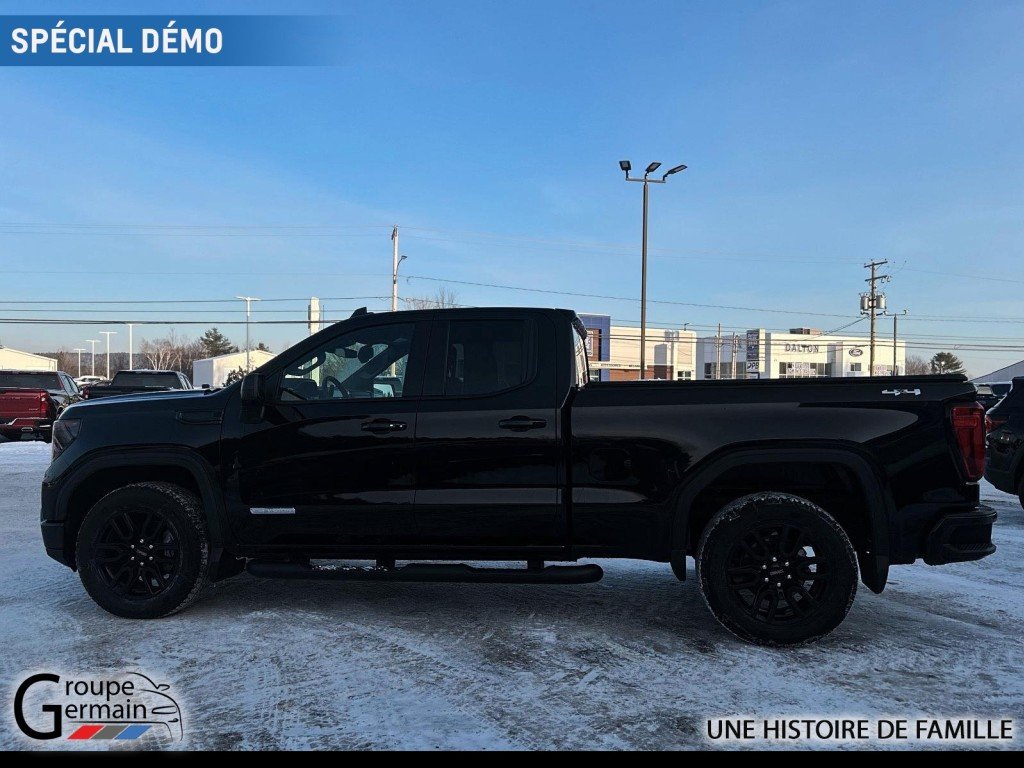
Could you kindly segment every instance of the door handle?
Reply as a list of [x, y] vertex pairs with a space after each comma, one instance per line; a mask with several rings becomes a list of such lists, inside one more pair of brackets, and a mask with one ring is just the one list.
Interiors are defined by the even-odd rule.
[[501, 420], [498, 424], [500, 428], [515, 431], [524, 431], [543, 428], [547, 426], [547, 421], [544, 419], [520, 416], [510, 418]]
[[361, 424], [361, 429], [370, 433], [380, 434], [405, 430], [407, 426], [405, 422], [395, 421], [381, 418], [368, 421]]

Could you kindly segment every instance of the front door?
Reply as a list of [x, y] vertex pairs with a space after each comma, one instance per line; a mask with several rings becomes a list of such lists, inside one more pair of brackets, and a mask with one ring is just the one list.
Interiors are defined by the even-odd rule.
[[504, 317], [497, 311], [484, 311], [479, 318], [460, 315], [458, 319], [437, 321], [432, 328], [429, 359], [415, 437], [419, 454], [416, 505], [417, 525], [424, 543], [451, 545], [512, 547], [565, 545], [568, 527], [559, 492], [561, 452], [555, 378], [555, 331], [552, 322], [541, 313], [524, 320], [522, 311]]
[[245, 543], [282, 546], [319, 544], [323, 547], [404, 543], [416, 537], [413, 514], [416, 468], [414, 442], [426, 323], [366, 321], [298, 355], [268, 380], [269, 398], [260, 422], [243, 424], [237, 454], [240, 507], [235, 516], [242, 521], [240, 536]]

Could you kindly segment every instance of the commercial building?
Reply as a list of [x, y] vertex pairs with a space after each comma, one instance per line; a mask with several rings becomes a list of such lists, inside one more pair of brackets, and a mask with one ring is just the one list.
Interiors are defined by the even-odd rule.
[[[640, 328], [635, 326], [612, 325], [611, 316], [586, 314], [579, 316], [588, 331], [587, 348], [592, 378], [603, 381], [638, 380], [640, 371]], [[670, 329], [647, 327], [645, 348], [646, 379], [690, 380], [696, 377], [696, 333], [683, 329]]]
[[[724, 334], [699, 339], [697, 343], [696, 363], [698, 377], [702, 379], [745, 378], [773, 378], [854, 377], [869, 375], [870, 339], [858, 336], [827, 335], [816, 329], [799, 327], [783, 333], [760, 328], [737, 334]], [[894, 348], [893, 338], [876, 336], [874, 375], [905, 375], [905, 342], [897, 341]]]
[[[221, 387], [225, 385], [227, 377], [233, 372], [246, 368], [246, 352], [242, 351], [194, 361], [192, 379], [194, 387], [199, 388], [204, 386], [213, 387]], [[263, 350], [255, 349], [249, 352], [250, 364], [253, 369], [275, 358], [274, 354]]]
[[0, 369], [13, 370], [52, 371], [57, 371], [57, 361], [52, 358], [0, 346]]

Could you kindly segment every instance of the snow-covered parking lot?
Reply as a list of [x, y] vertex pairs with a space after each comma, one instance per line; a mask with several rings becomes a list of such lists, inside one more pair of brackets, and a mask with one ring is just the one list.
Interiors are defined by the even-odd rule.
[[185, 745], [204, 748], [674, 748], [704, 745], [705, 720], [723, 716], [974, 716], [1015, 718], [1018, 749], [1024, 724], [1024, 515], [1016, 499], [985, 486], [984, 497], [999, 510], [995, 555], [979, 563], [932, 568], [923, 565], [894, 569], [887, 591], [879, 597], [862, 588], [849, 618], [835, 633], [817, 646], [788, 650], [766, 650], [737, 642], [710, 618], [693, 580], [680, 584], [664, 564], [604, 560], [605, 580], [585, 586], [530, 586], [267, 582], [244, 575], [218, 585], [208, 597], [182, 614], [161, 621], [135, 622], [113, 618], [90, 602], [75, 574], [45, 557], [38, 532], [38, 490], [50, 446], [35, 444], [0, 444], [0, 661], [6, 713], [0, 726], [0, 748], [68, 746], [68, 742], [27, 742], [15, 728], [9, 713], [14, 687], [30, 672], [46, 669], [71, 673], [140, 670], [172, 683], [185, 710]]

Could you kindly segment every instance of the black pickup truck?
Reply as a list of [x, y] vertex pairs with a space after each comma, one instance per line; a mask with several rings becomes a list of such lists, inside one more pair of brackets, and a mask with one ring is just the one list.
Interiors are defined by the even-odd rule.
[[[807, 380], [598, 383], [589, 381], [584, 328], [571, 310], [498, 308], [358, 314], [303, 341], [224, 390], [166, 393], [82, 403], [68, 409], [54, 427], [53, 457], [42, 484], [42, 535], [48, 555], [78, 571], [86, 590], [100, 606], [119, 616], [149, 618], [170, 614], [192, 603], [205, 583], [245, 571], [260, 577], [353, 580], [575, 583], [595, 581], [603, 574], [598, 564], [546, 565], [585, 558], [636, 558], [669, 563], [680, 580], [692, 555], [701, 590], [717, 620], [743, 639], [766, 644], [800, 643], [824, 636], [844, 619], [860, 581], [880, 593], [892, 564], [974, 561], [992, 553], [993, 512], [978, 503], [984, 456], [983, 411], [963, 376]], [[465, 562], [522, 561], [525, 568], [470, 566]], [[372, 561], [366, 568], [330, 563], [343, 560]]]
[[193, 387], [187, 376], [178, 371], [141, 369], [139, 370], [124, 370], [116, 372], [109, 383], [88, 385], [82, 388], [82, 399], [89, 400], [119, 395], [161, 392], [171, 390], [191, 390]]

